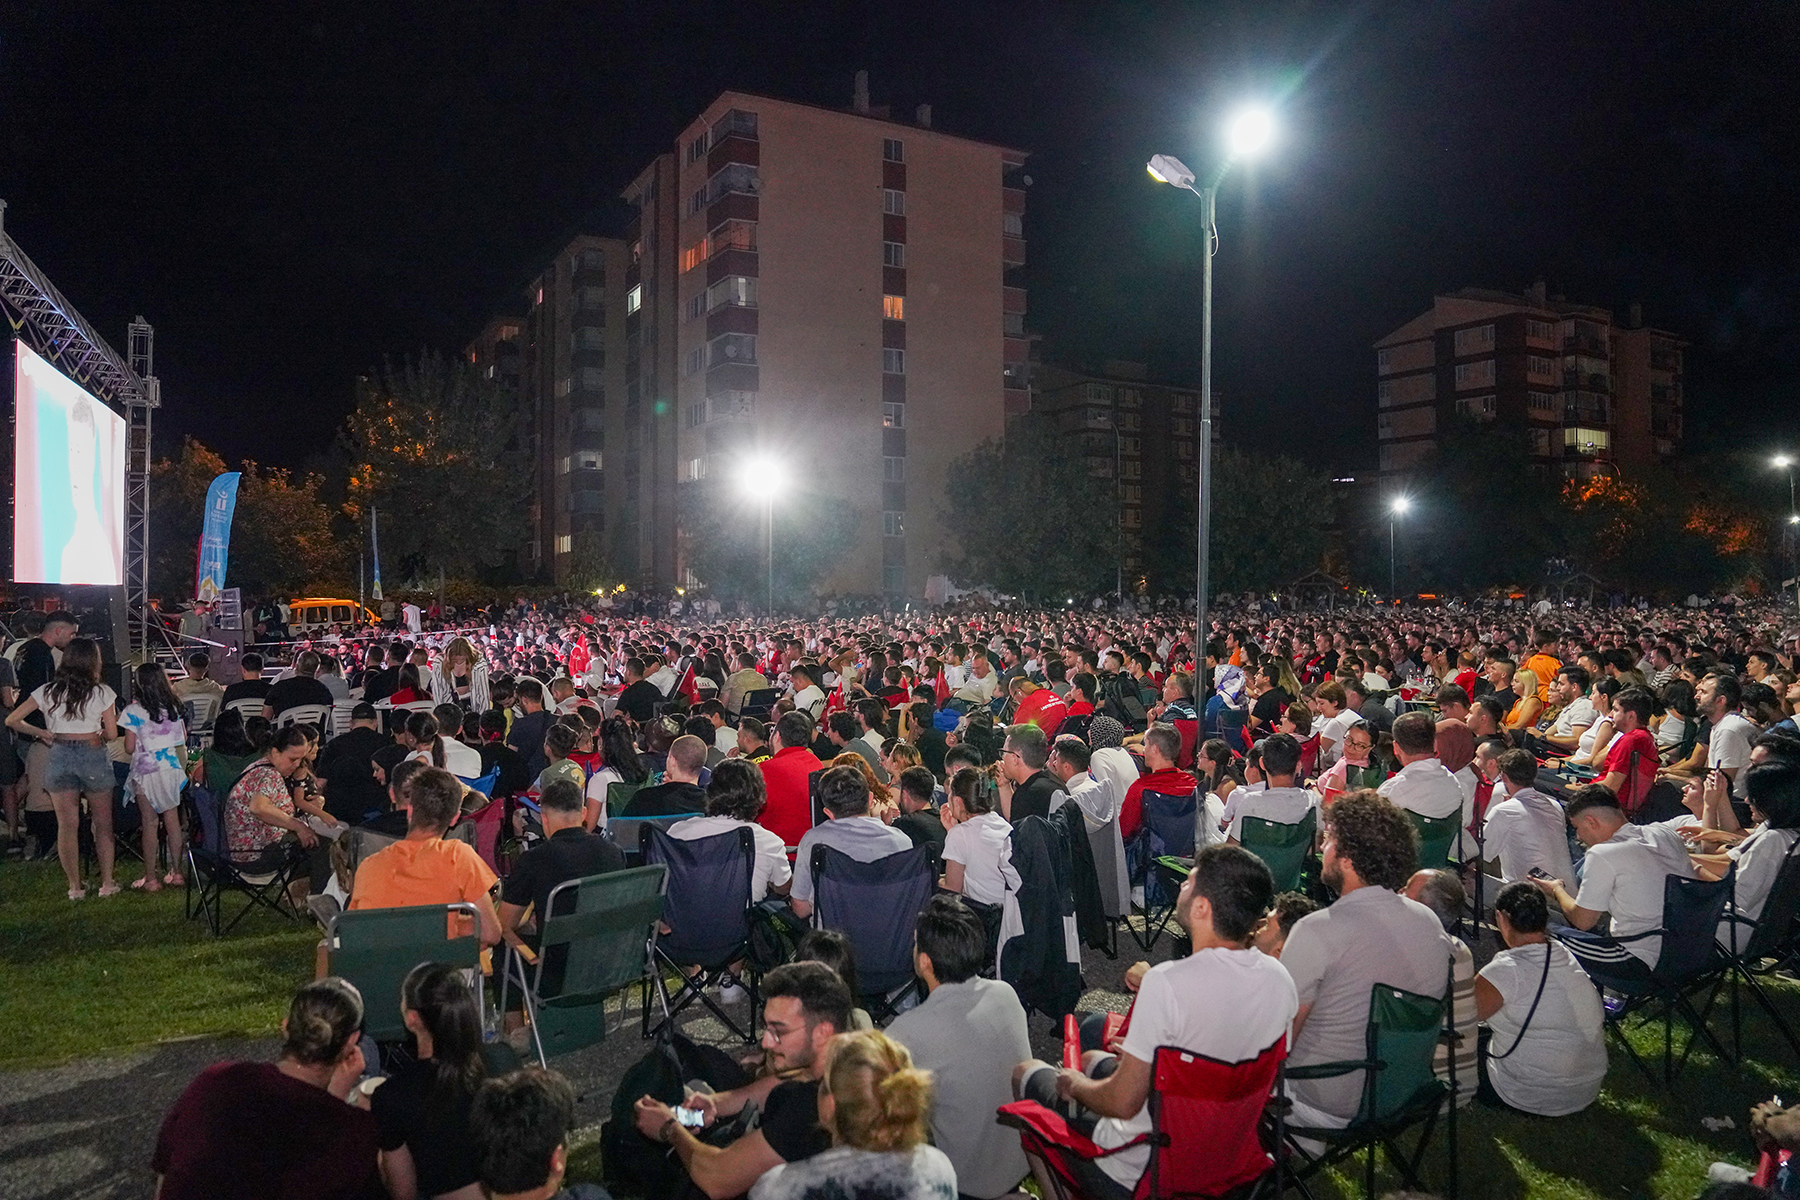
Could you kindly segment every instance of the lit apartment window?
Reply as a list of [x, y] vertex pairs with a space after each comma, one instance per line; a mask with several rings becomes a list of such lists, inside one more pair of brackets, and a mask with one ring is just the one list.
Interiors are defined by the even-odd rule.
[[564, 456], [560, 459], [559, 468], [559, 472], [563, 474], [569, 473], [572, 467], [572, 458], [569, 456]]
[[1576, 427], [1564, 428], [1564, 446], [1576, 448], [1580, 453], [1593, 453], [1606, 450], [1609, 446], [1609, 434], [1606, 430]]
[[1480, 421], [1492, 420], [1496, 414], [1496, 396], [1489, 395], [1459, 398], [1457, 402], [1457, 410], [1460, 415]]
[[694, 457], [686, 460], [683, 473], [683, 479], [690, 481], [703, 479], [706, 474], [706, 459], [702, 457]]
[[883, 295], [883, 309], [884, 319], [893, 320], [903, 320], [905, 315], [904, 310], [904, 297], [893, 295]]
[[631, 314], [639, 311], [642, 305], [642, 284], [632, 286], [627, 294], [626, 305], [627, 313]]
[[883, 460], [884, 482], [902, 482], [905, 478], [905, 458], [896, 456], [884, 456]]
[[1007, 213], [1003, 215], [1003, 235], [1016, 238], [1023, 237], [1022, 217], [1020, 214]]
[[900, 163], [904, 161], [903, 154], [903, 144], [900, 139], [883, 139], [883, 157], [884, 161]]
[[757, 302], [757, 279], [753, 277], [731, 276], [720, 280], [708, 287], [706, 294], [707, 307], [709, 311], [723, 306], [755, 307]]
[[708, 135], [703, 131], [699, 136], [690, 141], [687, 146], [685, 162], [691, 164], [701, 159], [708, 152]]
[[896, 537], [904, 536], [904, 512], [891, 510], [883, 512], [883, 536]]
[[906, 267], [905, 244], [896, 242], [883, 242], [883, 263], [885, 267], [902, 268]]
[[884, 373], [893, 374], [905, 374], [905, 353], [904, 349], [884, 348], [883, 353], [882, 368]]
[[905, 215], [905, 192], [893, 189], [884, 189], [884, 213], [890, 215]]
[[559, 554], [567, 554], [572, 552], [572, 535], [558, 535], [555, 540], [555, 552]]
[[572, 389], [572, 381], [566, 377], [557, 381], [555, 388], [555, 395], [560, 398], [568, 396]]
[[573, 454], [573, 465], [576, 470], [600, 470], [602, 466], [602, 452], [598, 450], [580, 450]]
[[905, 404], [889, 402], [882, 405], [883, 424], [884, 428], [905, 428]]
[[684, 272], [691, 270], [705, 262], [709, 255], [709, 239], [703, 238], [682, 252], [681, 269]]

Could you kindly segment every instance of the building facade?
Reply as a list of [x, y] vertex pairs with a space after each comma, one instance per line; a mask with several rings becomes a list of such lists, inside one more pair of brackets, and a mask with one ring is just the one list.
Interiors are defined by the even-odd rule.
[[582, 234], [558, 250], [536, 273], [524, 291], [524, 316], [495, 318], [464, 351], [469, 361], [511, 393], [519, 409], [518, 448], [524, 453], [530, 480], [529, 531], [517, 565], [523, 574], [565, 582], [578, 553], [602, 559], [608, 551], [607, 499], [611, 477], [606, 464], [609, 433], [618, 439], [615, 397], [623, 393], [626, 242]]
[[1435, 297], [1432, 308], [1376, 343], [1378, 435], [1381, 473], [1402, 474], [1420, 465], [1455, 421], [1524, 425], [1534, 458], [1577, 478], [1613, 470], [1637, 471], [1677, 453], [1682, 433], [1682, 361], [1686, 342], [1673, 333], [1644, 327], [1636, 305], [1626, 326], [1616, 325], [1610, 311], [1546, 296], [1541, 284], [1521, 295], [1471, 288]]
[[[1109, 360], [1096, 370], [1039, 363], [1032, 365], [1032, 405], [1061, 433], [1079, 438], [1096, 501], [1111, 495], [1119, 534], [1119, 574], [1124, 591], [1135, 591], [1147, 583], [1146, 533], [1185, 524], [1191, 531], [1198, 486], [1198, 394], [1195, 389], [1150, 382], [1145, 364]], [[1213, 444], [1220, 442], [1219, 395], [1212, 396]]]
[[836, 110], [726, 91], [683, 129], [673, 148], [647, 165], [623, 195], [637, 210], [625, 252], [620, 441], [606, 495], [615, 566], [662, 586], [696, 583], [685, 557], [681, 514], [684, 489], [732, 474], [757, 455], [784, 463], [794, 489], [815, 492], [857, 513], [857, 534], [824, 591], [903, 598], [920, 596], [947, 539], [936, 513], [950, 462], [1029, 406], [1023, 292], [1012, 276], [1024, 264], [1022, 152], [936, 131], [922, 107], [916, 124], [891, 120], [859, 90], [851, 110]]

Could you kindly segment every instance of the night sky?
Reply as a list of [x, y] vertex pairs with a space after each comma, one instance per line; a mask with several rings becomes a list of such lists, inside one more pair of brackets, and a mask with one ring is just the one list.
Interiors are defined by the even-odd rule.
[[1053, 359], [1141, 358], [1177, 380], [1196, 371], [1198, 315], [1198, 200], [1148, 180], [1142, 165], [1156, 151], [1176, 154], [1205, 175], [1224, 116], [1243, 99], [1276, 102], [1283, 132], [1267, 160], [1233, 174], [1221, 195], [1214, 366], [1228, 440], [1364, 471], [1374, 459], [1374, 340], [1426, 308], [1434, 291], [1474, 285], [1518, 290], [1543, 277], [1552, 292], [1615, 309], [1640, 300], [1647, 322], [1687, 336], [1690, 441], [1701, 449], [1747, 452], [1800, 443], [1800, 233], [1799, 7], [1786, 4], [1393, 3], [1389, 4], [809, 3], [277, 3], [195, 0], [103, 4], [8, 0], [0, 8], [0, 170], [7, 230], [118, 349], [134, 312], [157, 326], [160, 453], [189, 432], [228, 455], [297, 467], [326, 446], [351, 403], [354, 376], [389, 355], [461, 347], [570, 233], [621, 229], [620, 189], [718, 92], [728, 87], [847, 107], [855, 69], [871, 70], [873, 100], [903, 114], [930, 102], [936, 128], [1029, 149], [1030, 324]]

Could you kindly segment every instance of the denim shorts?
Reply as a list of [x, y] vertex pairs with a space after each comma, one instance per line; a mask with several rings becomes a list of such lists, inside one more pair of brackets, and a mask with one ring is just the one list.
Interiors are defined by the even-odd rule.
[[109, 794], [113, 791], [116, 781], [113, 765], [105, 747], [97, 744], [59, 741], [49, 747], [45, 772], [45, 788], [52, 793], [81, 792], [90, 796]]

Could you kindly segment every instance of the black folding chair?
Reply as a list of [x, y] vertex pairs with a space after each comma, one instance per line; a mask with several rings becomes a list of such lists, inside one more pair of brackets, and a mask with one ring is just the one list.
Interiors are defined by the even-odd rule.
[[1720, 945], [1728, 960], [1727, 970], [1731, 985], [1733, 1051], [1741, 1058], [1740, 984], [1746, 988], [1789, 1043], [1796, 1056], [1800, 1058], [1800, 1042], [1759, 981], [1792, 961], [1800, 945], [1796, 939], [1796, 919], [1800, 917], [1800, 837], [1790, 847], [1756, 921], [1727, 912], [1732, 935]]
[[740, 706], [739, 717], [751, 717], [767, 721], [781, 693], [779, 689], [769, 688], [747, 692]]
[[1146, 790], [1141, 793], [1141, 824], [1126, 847], [1132, 889], [1142, 889], [1144, 898], [1141, 908], [1134, 903], [1142, 919], [1142, 931], [1126, 926], [1142, 949], [1149, 951], [1173, 917], [1176, 893], [1156, 867], [1156, 860], [1163, 857], [1192, 858], [1195, 852], [1195, 824], [1200, 798], [1198, 790], [1184, 795], [1167, 794]]
[[913, 847], [870, 862], [860, 862], [835, 848], [814, 844], [809, 865], [813, 882], [816, 926], [843, 932], [853, 944], [864, 1006], [878, 1022], [897, 1014], [908, 990], [919, 984], [914, 971], [913, 942], [917, 918], [936, 890], [939, 866], [934, 846]]
[[[1735, 883], [1735, 867], [1722, 880], [1710, 881], [1666, 875], [1663, 924], [1657, 929], [1624, 937], [1595, 941], [1572, 934], [1558, 935], [1567, 949], [1602, 988], [1615, 994], [1604, 999], [1606, 1027], [1652, 1084], [1656, 1078], [1623, 1035], [1624, 1021], [1636, 1014], [1646, 1021], [1661, 1020], [1664, 1034], [1663, 1081], [1667, 1086], [1685, 1065], [1696, 1041], [1703, 1039], [1726, 1062], [1736, 1061], [1706, 1026], [1726, 970], [1727, 957], [1718, 951], [1716, 934]], [[1654, 935], [1662, 937], [1657, 963], [1650, 968], [1625, 948]], [[1693, 1031], [1677, 1063], [1673, 1056], [1673, 1023], [1678, 1014]], [[1696, 1011], [1692, 998], [1705, 991], [1703, 1006]]]
[[[676, 839], [655, 824], [642, 826], [642, 857], [646, 866], [664, 865], [669, 871], [661, 923], [669, 929], [655, 940], [650, 976], [643, 997], [643, 1033], [648, 1038], [697, 1000], [745, 1043], [755, 1043], [759, 1004], [757, 979], [747, 960], [751, 923], [751, 892], [755, 854], [754, 836], [748, 826], [702, 839]], [[721, 983], [737, 963], [744, 963], [743, 982], [749, 993], [750, 1014], [746, 1029], [733, 1020], [706, 990]], [[652, 1029], [648, 987], [655, 987], [664, 1016]], [[672, 997], [666, 983], [669, 970], [683, 980]]]
[[[307, 868], [304, 853], [296, 843], [276, 843], [251, 859], [235, 859], [229, 851], [224, 829], [222, 799], [206, 788], [190, 784], [183, 800], [190, 807], [189, 832], [185, 853], [187, 861], [185, 911], [189, 919], [199, 914], [216, 937], [230, 931], [253, 908], [260, 907], [293, 921], [300, 917], [286, 901], [288, 884]], [[224, 895], [229, 892], [242, 896], [245, 902], [228, 923], [224, 921]]]

